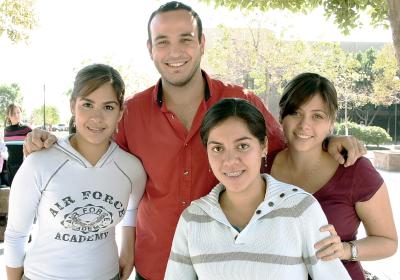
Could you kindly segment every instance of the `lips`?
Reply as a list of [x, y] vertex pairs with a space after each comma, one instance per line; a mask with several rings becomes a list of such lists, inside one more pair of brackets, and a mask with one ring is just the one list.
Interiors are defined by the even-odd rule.
[[300, 133], [294, 133], [296, 137], [300, 138], [301, 139], [308, 139], [312, 138], [312, 136]]
[[100, 133], [104, 131], [106, 129], [104, 128], [91, 127], [87, 127], [88, 130], [95, 133]]
[[224, 173], [225, 176], [230, 177], [237, 177], [244, 173], [244, 170], [240, 170], [242, 171], [228, 172]]
[[182, 66], [186, 64], [187, 62], [188, 61], [183, 61], [181, 62], [176, 62], [170, 63], [166, 63], [166, 65], [170, 67], [177, 68]]

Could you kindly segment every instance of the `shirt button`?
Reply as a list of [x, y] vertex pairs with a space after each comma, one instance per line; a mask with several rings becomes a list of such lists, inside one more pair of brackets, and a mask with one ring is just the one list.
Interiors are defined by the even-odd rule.
[[185, 206], [187, 204], [185, 203], [187, 202], [183, 201], [181, 202], [182, 206]]
[[272, 206], [273, 208], [274, 204], [273, 202], [269, 202], [268, 204], [271, 208]]
[[189, 173], [189, 171], [186, 171], [183, 173], [186, 177]]
[[261, 214], [262, 211], [260, 210], [256, 210], [256, 214]]
[[285, 196], [285, 193], [281, 193], [280, 196], [281, 198]]

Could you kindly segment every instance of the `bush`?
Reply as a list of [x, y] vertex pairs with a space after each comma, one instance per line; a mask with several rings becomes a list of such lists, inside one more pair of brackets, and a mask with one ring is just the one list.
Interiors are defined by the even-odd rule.
[[[356, 124], [352, 122], [348, 122], [348, 130], [349, 134], [354, 136], [361, 141], [363, 141], [366, 145], [371, 144], [377, 145], [379, 148], [379, 145], [393, 140], [390, 136], [383, 128], [375, 126], [365, 126]], [[335, 123], [335, 130], [337, 135], [345, 135], [345, 123]]]

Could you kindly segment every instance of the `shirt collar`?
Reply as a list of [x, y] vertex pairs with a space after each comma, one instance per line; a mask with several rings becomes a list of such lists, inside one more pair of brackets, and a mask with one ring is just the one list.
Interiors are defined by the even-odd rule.
[[[163, 97], [162, 84], [161, 77], [155, 86], [153, 92], [153, 96], [155, 97], [155, 101], [160, 108], [162, 107], [163, 103]], [[210, 78], [206, 72], [202, 70], [202, 75], [206, 82], [205, 84], [205, 88], [204, 97], [205, 101], [209, 101], [207, 100], [211, 97], [211, 93], [210, 86], [212, 82], [211, 78]]]

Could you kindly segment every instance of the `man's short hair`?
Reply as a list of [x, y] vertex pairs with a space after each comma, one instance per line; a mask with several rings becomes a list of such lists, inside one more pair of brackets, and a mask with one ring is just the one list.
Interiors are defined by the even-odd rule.
[[189, 12], [196, 20], [197, 24], [198, 38], [199, 41], [201, 41], [202, 33], [202, 23], [200, 18], [198, 14], [189, 6], [180, 2], [176, 1], [172, 1], [166, 3], [162, 5], [156, 10], [152, 13], [149, 19], [147, 28], [148, 32], [148, 41], [151, 45], [151, 32], [150, 28], [151, 22], [156, 15], [170, 11], [185, 10]]

